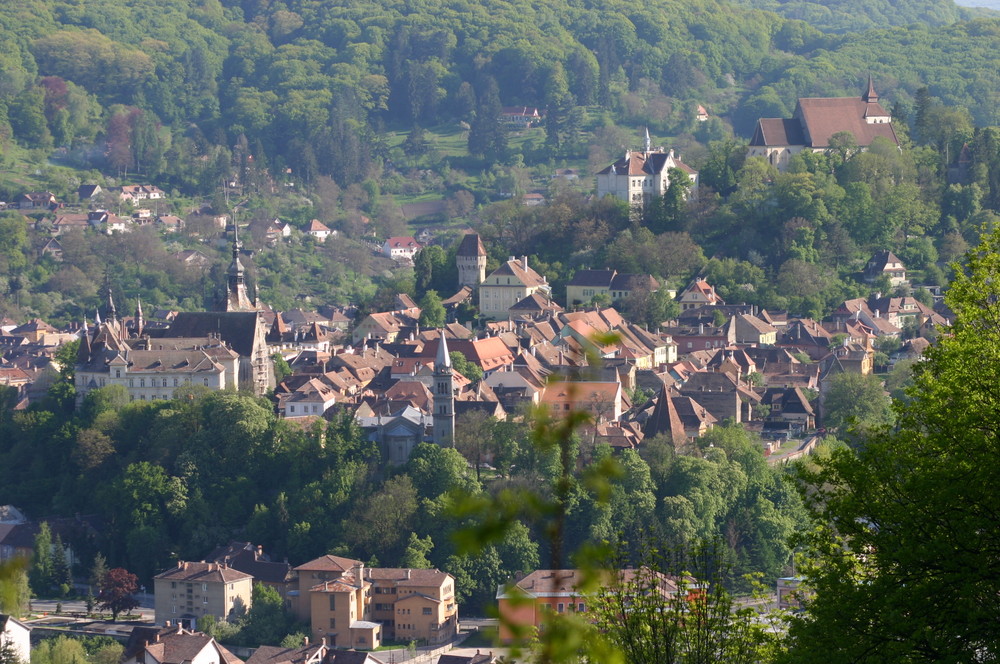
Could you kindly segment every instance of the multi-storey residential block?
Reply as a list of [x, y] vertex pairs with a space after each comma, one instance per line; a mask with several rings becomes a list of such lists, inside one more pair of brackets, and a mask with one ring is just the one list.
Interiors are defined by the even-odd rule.
[[191, 562], [179, 561], [176, 567], [162, 572], [154, 577], [155, 613], [155, 623], [162, 625], [169, 621], [192, 627], [201, 616], [212, 615], [221, 620], [233, 621], [250, 608], [252, 601], [252, 576], [219, 563]]

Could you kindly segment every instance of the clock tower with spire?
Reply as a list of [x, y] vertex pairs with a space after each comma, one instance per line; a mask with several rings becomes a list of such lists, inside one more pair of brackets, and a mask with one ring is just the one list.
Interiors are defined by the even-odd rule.
[[224, 311], [229, 312], [252, 312], [257, 310], [256, 303], [248, 296], [245, 280], [245, 269], [240, 260], [241, 244], [238, 237], [238, 225], [234, 220], [234, 230], [232, 252], [232, 261], [227, 271], [227, 288]]

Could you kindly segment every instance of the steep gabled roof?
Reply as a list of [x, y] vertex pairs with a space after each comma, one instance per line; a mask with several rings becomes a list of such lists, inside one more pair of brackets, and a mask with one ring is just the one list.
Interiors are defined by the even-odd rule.
[[167, 330], [160, 335], [167, 338], [182, 337], [207, 337], [216, 333], [232, 348], [243, 357], [250, 357], [253, 353], [255, 337], [258, 323], [258, 314], [254, 312], [182, 312], [177, 315]]
[[509, 276], [517, 279], [518, 283], [526, 287], [535, 287], [548, 285], [545, 279], [529, 266], [525, 266], [522, 261], [511, 259], [500, 265], [501, 266], [487, 277], [488, 278], [495, 276]]
[[588, 269], [580, 269], [575, 272], [572, 279], [567, 284], [567, 286], [582, 287], [596, 287], [609, 288], [617, 271], [606, 269], [602, 270]]
[[463, 237], [457, 251], [457, 256], [468, 257], [479, 257], [487, 255], [479, 234], [475, 233], [466, 233]]
[[685, 444], [687, 438], [684, 429], [683, 423], [671, 397], [671, 392], [665, 384], [661, 389], [652, 413], [643, 427], [643, 435], [648, 438], [659, 435], [665, 435], [670, 437], [675, 447], [679, 447]]
[[869, 146], [876, 137], [883, 137], [898, 145], [899, 142], [891, 122], [883, 122], [867, 123], [866, 117], [890, 115], [876, 102], [867, 102], [858, 96], [844, 98], [799, 98], [796, 114], [806, 128], [811, 148], [824, 148], [829, 146], [829, 140], [835, 133], [848, 132], [853, 135], [858, 146]]
[[798, 119], [768, 118], [760, 118], [750, 142], [750, 146], [792, 146], [805, 144], [805, 135], [801, 123]]
[[294, 568], [294, 571], [333, 571], [343, 573], [349, 571], [354, 567], [362, 564], [361, 561], [346, 558], [327, 554], [298, 566]]

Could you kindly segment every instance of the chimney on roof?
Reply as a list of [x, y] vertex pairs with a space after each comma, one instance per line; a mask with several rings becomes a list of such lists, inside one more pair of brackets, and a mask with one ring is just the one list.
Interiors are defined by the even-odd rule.
[[525, 270], [529, 269], [528, 268], [528, 259], [526, 255], [523, 255], [521, 258], [522, 268]]
[[309, 637], [307, 634], [303, 639], [303, 644], [304, 646], [308, 646], [309, 644]]
[[[166, 620], [165, 623], [164, 623], [167, 628], [171, 627], [171, 622], [170, 620]], [[158, 641], [159, 634], [157, 634], [157, 639]]]

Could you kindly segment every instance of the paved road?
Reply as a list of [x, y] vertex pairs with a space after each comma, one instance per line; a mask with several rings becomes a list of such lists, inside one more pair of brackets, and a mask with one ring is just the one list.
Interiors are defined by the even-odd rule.
[[[56, 614], [57, 605], [61, 604], [62, 615], [84, 618], [86, 614], [86, 603], [82, 600], [45, 600], [36, 598], [31, 600], [31, 607], [33, 615], [47, 613], [51, 616]], [[154, 621], [154, 614], [151, 594], [135, 596], [140, 602], [140, 608], [132, 611], [133, 614], [138, 614], [142, 620]]]

